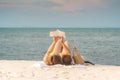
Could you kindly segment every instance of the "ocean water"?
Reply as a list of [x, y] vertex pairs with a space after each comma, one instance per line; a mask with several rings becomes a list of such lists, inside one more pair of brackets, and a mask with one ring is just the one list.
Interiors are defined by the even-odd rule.
[[[80, 53], [80, 54], [84, 56], [86, 60], [90, 61], [97, 64], [117, 65], [119, 65], [120, 67], [120, 28], [61, 28], [59, 29], [66, 32], [66, 38], [63, 40], [67, 40], [70, 42], [71, 48], [71, 52], [72, 54], [72, 49], [74, 46], [77, 47]], [[53, 28], [0, 28], [0, 60], [42, 60], [43, 57], [45, 53], [50, 45], [52, 41], [52, 38], [49, 36], [49, 32], [52, 30], [56, 30]]]

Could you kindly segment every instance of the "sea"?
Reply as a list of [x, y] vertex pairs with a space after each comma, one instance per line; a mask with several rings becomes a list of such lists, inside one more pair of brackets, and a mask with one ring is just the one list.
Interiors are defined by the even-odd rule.
[[85, 60], [92, 62], [96, 64], [115, 65], [120, 66], [120, 28], [0, 28], [0, 60], [34, 60], [41, 61], [44, 55], [52, 42], [53, 38], [49, 36], [50, 31], [58, 29], [65, 32], [66, 34], [66, 38], [64, 38], [64, 41], [69, 41], [70, 45], [71, 54], [73, 54], [73, 47], [77, 47], [78, 50], [81, 55], [84, 56]]

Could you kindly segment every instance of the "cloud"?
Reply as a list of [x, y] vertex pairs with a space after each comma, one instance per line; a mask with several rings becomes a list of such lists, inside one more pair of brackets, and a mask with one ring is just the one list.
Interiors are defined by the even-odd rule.
[[11, 8], [15, 8], [30, 9], [40, 9], [38, 10], [43, 9], [57, 11], [72, 11], [70, 12], [80, 11], [80, 10], [82, 11], [86, 9], [94, 8], [98, 7], [102, 7], [106, 5], [108, 5], [106, 4], [110, 2], [111, 1], [103, 0], [0, 0], [0, 9], [1, 7], [4, 8], [6, 7]]
[[60, 4], [49, 1], [40, 1], [36, 2], [33, 2], [32, 5], [35, 6], [44, 7], [49, 8], [58, 6], [62, 6]]
[[49, 0], [44, 0], [46, 1], [42, 0], [0, 0], [0, 9], [2, 7], [3, 8], [7, 8], [5, 7], [12, 8], [19, 8], [26, 9], [30, 8], [31, 9], [36, 9], [34, 8], [39, 9], [50, 8], [55, 6], [59, 6], [60, 5]]
[[63, 6], [58, 6], [53, 8], [53, 9], [58, 10], [71, 11], [75, 11], [79, 9], [82, 9], [80, 10], [85, 9], [99, 7], [101, 7], [105, 5], [106, 5], [106, 1], [104, 0], [50, 0], [54, 3], [60, 4]]

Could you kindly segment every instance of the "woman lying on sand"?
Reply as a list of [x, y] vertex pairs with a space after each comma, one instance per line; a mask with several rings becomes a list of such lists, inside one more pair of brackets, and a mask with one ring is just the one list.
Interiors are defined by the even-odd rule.
[[[65, 37], [65, 33], [59, 30], [55, 30], [57, 31], [52, 31], [50, 34], [51, 37], [53, 37], [53, 41], [45, 55], [43, 59], [44, 63], [48, 64], [46, 65], [61, 64], [70, 65], [72, 61], [71, 55], [70, 48], [68, 41], [63, 42], [63, 37]], [[94, 64], [88, 61], [85, 61], [78, 52], [76, 52], [77, 50], [77, 48], [74, 48], [74, 52], [76, 53], [78, 54], [74, 54], [73, 57], [75, 64], [80, 64], [89, 63], [94, 65]]]
[[71, 53], [69, 48], [69, 44], [68, 41], [63, 42], [63, 37], [55, 37], [54, 35], [53, 40], [53, 41], [48, 50], [43, 59], [44, 63], [48, 64], [46, 65], [60, 64], [70, 65], [72, 61], [71, 57]]

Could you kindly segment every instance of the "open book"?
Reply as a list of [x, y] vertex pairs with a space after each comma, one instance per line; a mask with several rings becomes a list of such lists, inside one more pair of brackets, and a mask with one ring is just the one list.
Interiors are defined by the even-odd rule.
[[50, 31], [50, 35], [51, 37], [56, 36], [62, 37], [61, 36], [65, 38], [65, 32], [61, 31], [57, 29], [58, 30]]

